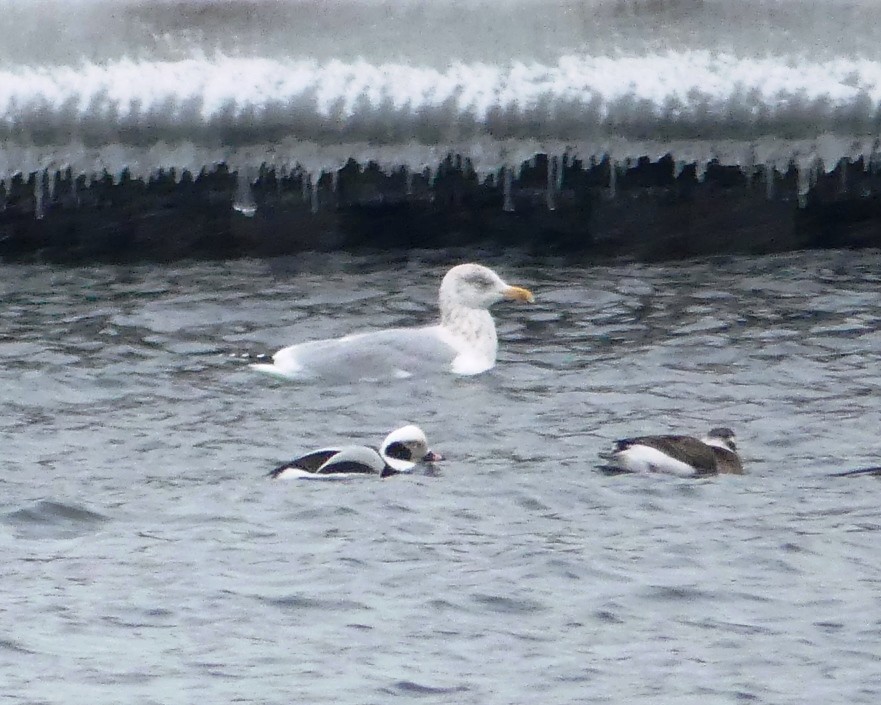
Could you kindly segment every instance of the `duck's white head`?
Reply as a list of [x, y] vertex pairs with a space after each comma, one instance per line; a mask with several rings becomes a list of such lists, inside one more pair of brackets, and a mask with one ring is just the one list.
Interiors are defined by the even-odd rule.
[[442, 310], [456, 306], [475, 309], [488, 309], [492, 304], [506, 299], [531, 303], [534, 299], [533, 294], [528, 289], [508, 285], [490, 268], [474, 263], [466, 263], [454, 267], [447, 272], [442, 281], [440, 289], [440, 301]]
[[705, 444], [723, 449], [735, 453], [737, 452], [735, 440], [735, 434], [733, 430], [727, 427], [718, 427], [710, 430], [702, 440]]
[[410, 424], [397, 429], [388, 434], [380, 448], [380, 455], [391, 468], [399, 472], [410, 472], [418, 463], [431, 463], [444, 459], [441, 455], [432, 451], [429, 447], [425, 434], [418, 426]]

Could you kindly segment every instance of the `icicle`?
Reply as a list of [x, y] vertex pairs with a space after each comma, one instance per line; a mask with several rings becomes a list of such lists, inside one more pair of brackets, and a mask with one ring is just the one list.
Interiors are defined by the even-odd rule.
[[546, 206], [548, 210], [553, 212], [556, 208], [555, 204], [556, 188], [556, 181], [557, 157], [548, 157], [547, 164]]
[[78, 185], [78, 176], [71, 169], [70, 183], [70, 187], [71, 195], [77, 207], [81, 206], [81, 200], [79, 196]]
[[513, 212], [515, 210], [512, 197], [513, 179], [512, 170], [510, 166], [505, 166], [503, 169], [503, 192], [504, 196], [503, 201], [503, 211], [508, 212]]
[[49, 176], [48, 181], [48, 193], [50, 205], [55, 200], [56, 184], [57, 172], [52, 171], [54, 172]]
[[674, 180], [678, 179], [684, 169], [686, 165], [685, 161], [680, 159], [675, 159], [673, 163], [673, 176]]
[[774, 182], [775, 178], [774, 166], [769, 163], [765, 163], [763, 167], [766, 192], [766, 196], [767, 200], [773, 200], [775, 195], [775, 186]]
[[338, 189], [339, 173], [338, 169], [331, 172], [332, 180], [332, 191], [335, 195]]
[[881, 162], [881, 155], [879, 155], [879, 141], [877, 138], [873, 143], [868, 159], [864, 159], [864, 168], [868, 171], [873, 174], [877, 173], [879, 165]]
[[35, 217], [37, 220], [41, 220], [45, 217], [44, 194], [44, 181], [46, 177], [46, 171], [35, 173], [34, 193], [35, 209]]
[[301, 168], [300, 172], [301, 184], [301, 188], [302, 200], [305, 202], [309, 201], [310, 197], [310, 186], [309, 177], [305, 170]]
[[408, 166], [404, 165], [405, 179], [405, 187], [407, 196], [413, 196], [413, 190], [414, 178], [412, 170]]
[[797, 160], [796, 164], [798, 191], [798, 202], [799, 208], [804, 208], [807, 204], [807, 197], [811, 187], [810, 182], [813, 169], [813, 165], [806, 165]]
[[756, 174], [756, 155], [755, 146], [751, 144], [748, 148], [745, 156], [744, 163], [741, 168], [741, 172], [746, 180], [747, 189], [752, 189], [754, 178]]
[[566, 163], [566, 155], [564, 154], [560, 159], [557, 165], [556, 174], [556, 190], [558, 194], [562, 192], [564, 181], [564, 171]]
[[609, 196], [612, 200], [616, 197], [617, 183], [617, 170], [618, 166], [616, 161], [609, 155]]
[[237, 172], [237, 178], [236, 191], [232, 206], [234, 210], [247, 217], [252, 217], [256, 214], [257, 206], [252, 191], [250, 175], [252, 167], [240, 167]]
[[318, 188], [322, 172], [318, 176], [314, 181], [310, 173], [309, 181], [311, 196], [311, 212], [314, 214], [318, 213], [319, 209], [319, 195]]

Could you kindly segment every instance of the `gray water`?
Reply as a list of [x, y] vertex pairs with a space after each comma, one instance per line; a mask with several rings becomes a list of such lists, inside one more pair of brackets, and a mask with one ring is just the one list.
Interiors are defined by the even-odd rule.
[[[4, 703], [516, 703], [877, 703], [881, 692], [881, 569], [878, 548], [880, 482], [872, 478], [830, 478], [828, 472], [879, 463], [881, 253], [825, 252], [654, 265], [583, 266], [563, 261], [472, 255], [537, 294], [533, 307], [499, 306], [500, 362], [488, 375], [334, 387], [285, 383], [253, 374], [233, 354], [361, 329], [432, 321], [438, 281], [452, 260], [428, 254], [397, 260], [322, 255], [290, 260], [56, 269], [42, 266], [0, 266], [0, 387], [3, 391], [0, 532], [5, 565], [0, 591], [0, 678]], [[303, 450], [344, 439], [376, 444], [390, 428], [407, 421], [419, 423], [447, 460], [433, 473], [345, 482], [267, 482], [265, 471]], [[596, 472], [597, 455], [617, 437], [650, 432], [700, 432], [723, 423], [737, 430], [748, 475], [695, 482], [668, 477], [605, 476]]]

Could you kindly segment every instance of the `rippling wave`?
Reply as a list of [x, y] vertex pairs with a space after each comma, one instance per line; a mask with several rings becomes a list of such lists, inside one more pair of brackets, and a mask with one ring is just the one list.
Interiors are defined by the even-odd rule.
[[52, 538], [70, 537], [94, 531], [108, 518], [79, 506], [48, 500], [40, 500], [31, 506], [9, 512], [1, 520], [15, 528], [20, 535], [35, 537]]
[[[419, 698], [487, 705], [538, 696], [556, 703], [756, 700], [794, 705], [814, 698], [871, 705], [878, 701], [877, 542], [880, 483], [872, 477], [828, 477], [831, 471], [879, 464], [881, 253], [829, 251], [770, 257], [715, 258], [664, 265], [587, 265], [577, 261], [482, 253], [484, 262], [535, 291], [534, 307], [498, 307], [501, 360], [487, 375], [337, 387], [282, 383], [254, 374], [228, 353], [368, 328], [425, 323], [435, 316], [438, 281], [451, 262], [438, 253], [413, 253], [402, 259], [325, 255], [289, 261], [69, 268], [0, 266], [0, 382], [6, 396], [0, 422], [6, 638], [0, 644], [8, 663], [4, 694], [19, 701], [53, 700], [61, 688], [102, 704], [155, 696], [168, 686], [224, 700], [357, 703]], [[265, 470], [301, 450], [340, 440], [370, 442], [401, 421], [418, 421], [445, 458], [437, 473], [342, 483], [268, 483]], [[647, 432], [698, 432], [722, 423], [736, 428], [748, 475], [691, 481], [668, 477], [605, 476], [595, 471], [599, 453], [618, 437]]]

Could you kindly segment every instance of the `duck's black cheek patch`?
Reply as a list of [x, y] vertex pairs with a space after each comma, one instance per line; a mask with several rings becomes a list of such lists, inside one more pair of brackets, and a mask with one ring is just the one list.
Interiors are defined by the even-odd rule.
[[386, 447], [384, 452], [387, 457], [405, 461], [412, 461], [412, 453], [410, 449], [402, 443], [398, 442], [393, 442]]

